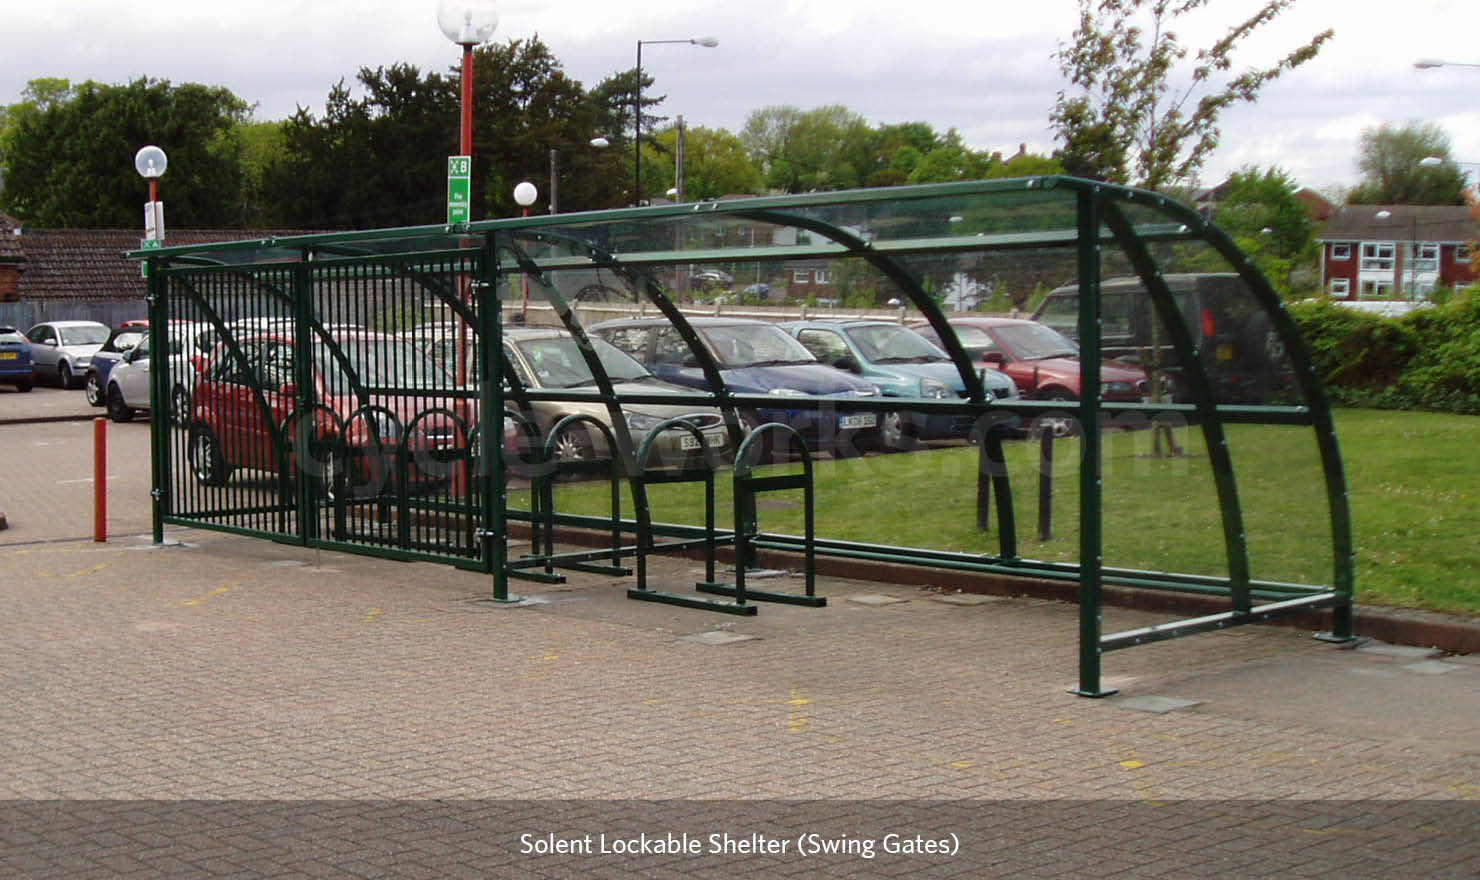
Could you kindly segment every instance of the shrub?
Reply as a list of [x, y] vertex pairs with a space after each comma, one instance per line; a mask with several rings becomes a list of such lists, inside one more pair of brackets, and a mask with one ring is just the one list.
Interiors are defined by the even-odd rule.
[[1387, 388], [1397, 380], [1415, 353], [1417, 345], [1414, 333], [1399, 321], [1340, 307], [1327, 300], [1309, 301], [1291, 303], [1289, 310], [1310, 346], [1318, 375], [1328, 387], [1373, 391]]

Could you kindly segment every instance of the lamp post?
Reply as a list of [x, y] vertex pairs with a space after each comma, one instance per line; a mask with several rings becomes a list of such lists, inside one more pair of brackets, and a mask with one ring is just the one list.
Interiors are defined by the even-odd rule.
[[[558, 164], [559, 150], [552, 147], [549, 152], [550, 168], [549, 211], [552, 215], [558, 213]], [[598, 136], [588, 140], [588, 145], [595, 149], [603, 149], [609, 145], [609, 141], [603, 137]]]
[[165, 173], [168, 159], [165, 153], [159, 146], [149, 145], [137, 151], [134, 162], [137, 173], [148, 181], [149, 195], [145, 210], [145, 241], [157, 243], [145, 247], [153, 247], [164, 238], [163, 204], [158, 200], [157, 187], [157, 179]]
[[634, 206], [640, 206], [642, 202], [641, 191], [641, 167], [642, 81], [642, 47], [646, 45], [667, 44], [689, 44], [713, 49], [719, 45], [718, 40], [713, 37], [665, 40], [637, 40], [636, 75], [634, 95]]
[[[522, 216], [527, 217], [529, 213], [529, 208], [538, 198], [537, 188], [532, 182], [524, 181], [515, 186], [513, 192], [514, 199], [522, 208]], [[522, 306], [520, 324], [527, 324], [528, 301], [529, 293], [527, 272], [521, 272], [522, 288]]]
[[473, 51], [476, 46], [487, 41], [495, 31], [499, 19], [495, 0], [440, 0], [437, 11], [438, 25], [445, 36], [463, 49], [460, 77], [460, 155], [472, 156], [472, 115]]

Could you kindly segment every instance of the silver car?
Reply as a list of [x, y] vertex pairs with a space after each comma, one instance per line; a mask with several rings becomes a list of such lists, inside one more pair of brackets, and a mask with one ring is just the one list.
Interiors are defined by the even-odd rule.
[[[506, 328], [503, 333], [505, 354], [522, 386], [532, 390], [567, 389], [595, 389], [595, 380], [573, 337], [565, 330], [540, 328]], [[622, 412], [636, 448], [654, 427], [664, 420], [682, 417], [701, 431], [706, 445], [721, 454], [726, 451], [729, 438], [718, 408], [681, 404], [669, 405], [644, 403], [622, 405]], [[610, 378], [616, 393], [659, 393], [694, 394], [694, 390], [661, 381], [637, 361], [604, 340], [592, 338], [593, 349]], [[534, 419], [543, 437], [561, 417], [576, 414], [593, 416], [610, 430], [612, 426], [606, 405], [598, 402], [536, 401], [531, 403]], [[553, 452], [559, 461], [585, 460], [605, 451], [605, 440], [595, 432], [576, 426], [559, 437]], [[664, 432], [657, 442], [654, 465], [678, 462], [698, 451], [698, 441], [690, 432], [675, 429]]]
[[54, 380], [63, 388], [78, 387], [87, 370], [92, 356], [107, 340], [111, 333], [107, 326], [95, 321], [64, 320], [38, 323], [25, 334], [31, 340], [36, 378]]

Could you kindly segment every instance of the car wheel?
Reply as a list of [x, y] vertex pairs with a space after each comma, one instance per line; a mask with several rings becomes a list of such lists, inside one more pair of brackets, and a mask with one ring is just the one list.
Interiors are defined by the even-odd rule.
[[58, 371], [58, 379], [60, 387], [64, 389], [69, 389], [73, 387], [74, 383], [74, 377], [70, 365], [63, 361], [59, 366]]
[[33, 385], [32, 381], [24, 380], [16, 384], [16, 390], [23, 393], [32, 391]]
[[916, 442], [909, 425], [902, 412], [893, 411], [882, 414], [880, 418], [878, 440], [880, 449], [889, 452], [905, 452], [915, 448]]
[[133, 419], [135, 410], [127, 405], [118, 386], [110, 384], [106, 397], [106, 406], [109, 416], [116, 422], [127, 422]]
[[183, 426], [187, 424], [190, 416], [190, 394], [182, 385], [175, 385], [171, 393], [170, 400], [170, 413], [171, 423], [178, 426]]
[[[1035, 420], [1035, 428], [1048, 431], [1055, 437], [1067, 437], [1077, 435], [1077, 423], [1074, 418], [1068, 416], [1046, 415]], [[1071, 403], [1077, 400], [1076, 396], [1066, 389], [1054, 388], [1041, 395], [1040, 399], [1054, 402]]]
[[216, 437], [212, 431], [203, 425], [195, 425], [191, 430], [188, 448], [188, 456], [191, 469], [198, 482], [206, 486], [215, 487], [224, 485], [230, 474], [230, 469], [225, 460]]
[[88, 403], [96, 408], [105, 405], [104, 391], [99, 374], [89, 369], [84, 382], [85, 394]]
[[576, 425], [563, 430], [556, 441], [553, 451], [554, 460], [559, 463], [589, 461], [595, 458], [595, 448], [588, 430], [583, 426]]
[[[756, 444], [757, 448], [752, 461], [757, 464], [770, 463], [774, 457], [774, 452], [772, 444], [776, 434], [766, 434]], [[741, 442], [748, 438], [762, 423], [758, 413], [751, 411], [741, 411], [738, 415], [742, 435]], [[739, 449], [737, 444], [736, 448], [737, 454]]]

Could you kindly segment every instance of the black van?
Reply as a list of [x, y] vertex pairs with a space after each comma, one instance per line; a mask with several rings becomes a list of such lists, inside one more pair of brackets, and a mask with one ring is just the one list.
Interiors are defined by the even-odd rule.
[[[1243, 280], [1234, 272], [1164, 275], [1194, 341], [1219, 403], [1250, 404], [1283, 404], [1296, 402], [1293, 378], [1284, 346]], [[1189, 384], [1181, 377], [1182, 366], [1161, 323], [1152, 321], [1155, 309], [1139, 277], [1118, 275], [1101, 282], [1102, 356], [1136, 363], [1149, 374], [1158, 373], [1171, 379], [1170, 397], [1176, 402], [1189, 400]], [[1077, 282], [1070, 282], [1050, 292], [1032, 317], [1077, 341], [1079, 294]]]

